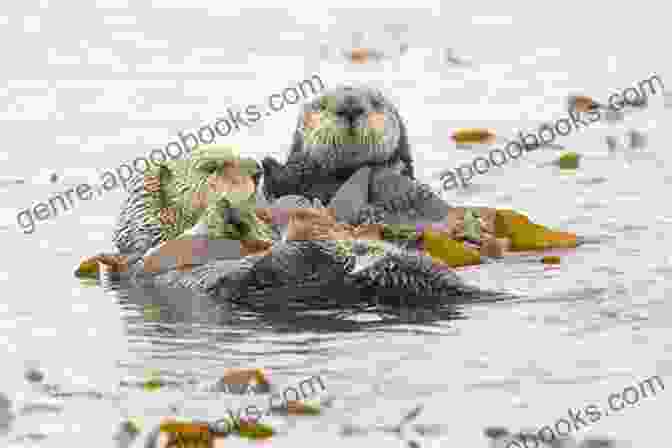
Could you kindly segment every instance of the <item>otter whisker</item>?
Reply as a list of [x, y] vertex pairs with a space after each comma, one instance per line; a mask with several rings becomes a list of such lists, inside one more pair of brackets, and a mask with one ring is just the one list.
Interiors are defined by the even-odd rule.
[[363, 143], [367, 145], [370, 143], [371, 139], [371, 130], [370, 128], [366, 128], [362, 134]]

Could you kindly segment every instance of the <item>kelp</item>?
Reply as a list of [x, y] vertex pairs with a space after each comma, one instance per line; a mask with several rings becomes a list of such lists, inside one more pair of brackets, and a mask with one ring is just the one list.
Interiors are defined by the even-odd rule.
[[286, 404], [287, 411], [289, 415], [321, 415], [321, 407], [319, 401], [295, 401], [289, 400]]
[[558, 256], [546, 256], [541, 258], [541, 262], [544, 264], [560, 264], [561, 260], [562, 259]]
[[271, 425], [259, 422], [245, 420], [240, 418], [238, 430], [238, 435], [245, 438], [254, 439], [266, 439], [272, 437], [275, 433], [274, 429]]
[[204, 446], [208, 447], [212, 444], [213, 434], [208, 424], [200, 422], [181, 422], [174, 420], [168, 420], [161, 423], [158, 431], [172, 435], [176, 440], [178, 446]]
[[226, 370], [225, 372], [218, 382], [218, 384], [235, 385], [246, 385], [256, 383], [257, 385], [269, 387], [270, 383], [268, 376], [264, 370], [260, 368], [234, 368]]
[[480, 218], [479, 214], [477, 210], [467, 208], [465, 211], [464, 220], [464, 234], [466, 239], [472, 241], [476, 242], [480, 242], [481, 238], [481, 225], [479, 220]]
[[465, 128], [463, 129], [458, 129], [454, 131], [451, 137], [457, 144], [482, 144], [486, 143], [489, 144], [494, 142], [496, 138], [496, 134], [492, 130], [481, 128]]
[[559, 157], [554, 163], [562, 169], [579, 169], [579, 162], [581, 157], [580, 154], [573, 152], [568, 152]]
[[422, 240], [424, 249], [430, 256], [451, 267], [461, 267], [481, 264], [481, 257], [479, 251], [465, 247], [464, 243], [448, 238], [445, 233], [425, 230], [422, 236]]
[[81, 262], [78, 267], [75, 271], [75, 277], [83, 279], [97, 279], [99, 272], [99, 265], [97, 260], [91, 258], [87, 258]]
[[525, 216], [512, 210], [497, 210], [495, 224], [495, 232], [497, 238], [508, 238], [511, 242], [510, 251], [530, 251], [563, 248], [575, 248], [578, 246], [577, 235], [567, 232], [553, 231], [543, 226], [533, 223]]

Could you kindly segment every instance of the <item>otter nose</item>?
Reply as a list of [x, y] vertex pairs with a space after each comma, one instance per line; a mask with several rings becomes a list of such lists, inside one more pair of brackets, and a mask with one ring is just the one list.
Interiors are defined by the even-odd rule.
[[352, 123], [364, 114], [365, 110], [356, 98], [348, 96], [345, 100], [341, 106], [336, 111], [336, 115], [347, 120], [348, 122]]

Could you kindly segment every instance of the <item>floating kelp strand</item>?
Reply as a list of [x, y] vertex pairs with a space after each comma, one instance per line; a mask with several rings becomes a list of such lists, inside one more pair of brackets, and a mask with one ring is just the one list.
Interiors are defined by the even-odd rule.
[[276, 432], [273, 427], [267, 424], [241, 419], [239, 425], [238, 434], [242, 437], [253, 439], [264, 439], [272, 437]]
[[462, 144], [481, 144], [492, 143], [496, 140], [496, 136], [495, 132], [489, 129], [481, 128], [462, 128], [454, 131], [451, 136], [451, 139], [457, 143]]
[[593, 111], [597, 109], [607, 109], [606, 106], [585, 95], [569, 95], [567, 98], [567, 106], [569, 111], [572, 111], [585, 113]]
[[553, 163], [562, 169], [567, 169], [565, 170], [574, 169], [579, 169], [579, 162], [581, 158], [580, 154], [573, 152], [568, 153], [564, 154], [558, 159]]

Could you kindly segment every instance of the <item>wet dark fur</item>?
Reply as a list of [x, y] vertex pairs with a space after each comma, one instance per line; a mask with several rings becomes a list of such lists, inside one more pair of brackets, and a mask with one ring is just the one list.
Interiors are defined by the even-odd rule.
[[[270, 306], [291, 307], [302, 304], [308, 307], [343, 306], [364, 302], [400, 304], [398, 298], [403, 297], [407, 305], [464, 301], [487, 297], [494, 298], [497, 294], [466, 285], [453, 271], [438, 268], [427, 255], [413, 250], [387, 254], [370, 266], [356, 273], [352, 272], [355, 259], [338, 255], [333, 241], [276, 241], [270, 254], [263, 256], [249, 256], [239, 260], [215, 260], [187, 271], [174, 270], [158, 275], [144, 275], [140, 259], [146, 248], [133, 255], [131, 283], [156, 287], [184, 287], [196, 294], [204, 294], [256, 307]], [[339, 157], [338, 147], [325, 148], [306, 148], [300, 122], [295, 133], [287, 164], [283, 166], [270, 157], [263, 160], [264, 176], [262, 182], [268, 200], [291, 194], [318, 198], [325, 204], [329, 203], [338, 189], [361, 167], [372, 167], [369, 185], [363, 186], [369, 204], [360, 210], [357, 220], [363, 222], [419, 221], [423, 219], [436, 222], [444, 217], [449, 206], [434, 194], [429, 187], [416, 181], [405, 126], [398, 113], [387, 100], [383, 100], [387, 116], [396, 123], [394, 143], [384, 148], [366, 145], [344, 147], [349, 157]], [[132, 205], [139, 210], [129, 216], [125, 223], [136, 223], [142, 221], [143, 184], [140, 180], [121, 212], [124, 217]], [[128, 229], [129, 245], [134, 247], [146, 237], [133, 226], [125, 225]], [[363, 89], [364, 94], [375, 91]]]
[[[433, 192], [431, 188], [415, 180], [413, 162], [406, 127], [397, 109], [376, 90], [363, 87], [355, 88], [341, 87], [330, 91], [304, 106], [294, 133], [294, 141], [289, 153], [288, 160], [284, 166], [271, 157], [267, 157], [262, 163], [264, 168], [264, 187], [267, 197], [271, 199], [290, 194], [301, 195], [311, 198], [319, 198], [325, 205], [329, 204], [336, 191], [361, 168], [367, 166], [372, 168], [369, 184], [362, 186], [368, 205], [361, 209], [354, 224], [375, 222], [400, 223], [440, 221], [445, 217], [450, 206]], [[344, 108], [348, 96], [355, 97], [351, 104], [363, 104], [363, 110], [377, 109], [369, 105], [371, 101], [382, 104], [378, 109], [383, 111], [399, 125], [390, 127], [389, 131], [395, 139], [394, 145], [387, 145], [384, 158], [380, 156], [380, 151], [372, 145], [360, 144], [358, 150], [359, 159], [352, 162], [353, 157], [333, 155], [339, 148], [331, 148], [331, 157], [324, 155], [328, 150], [306, 148], [305, 134], [302, 122], [304, 112], [319, 110], [319, 104], [328, 96], [336, 99], [335, 109]]]
[[[364, 166], [375, 168], [387, 168], [394, 167], [403, 176], [414, 179], [414, 168], [405, 125], [396, 108], [377, 91], [362, 87], [355, 88], [341, 87], [327, 92], [304, 106], [298, 120], [287, 162], [284, 166], [271, 157], [265, 158], [262, 163], [264, 170], [264, 189], [269, 200], [285, 195], [294, 194], [306, 196], [311, 199], [318, 198], [324, 203], [328, 203], [340, 186], [346, 181], [359, 169]], [[337, 103], [336, 107], [342, 107], [348, 97], [357, 99], [367, 112], [376, 111], [383, 112], [398, 125], [389, 130], [395, 133], [395, 145], [385, 148], [385, 157], [373, 157], [373, 148], [368, 145], [360, 145], [361, 160], [351, 163], [345, 155], [341, 160], [331, 160], [318, 150], [312, 152], [304, 138], [303, 119], [305, 111], [319, 111], [320, 103], [326, 97], [336, 98]], [[371, 106], [370, 102], [381, 103], [379, 107]], [[337, 148], [331, 152], [337, 152]]]

